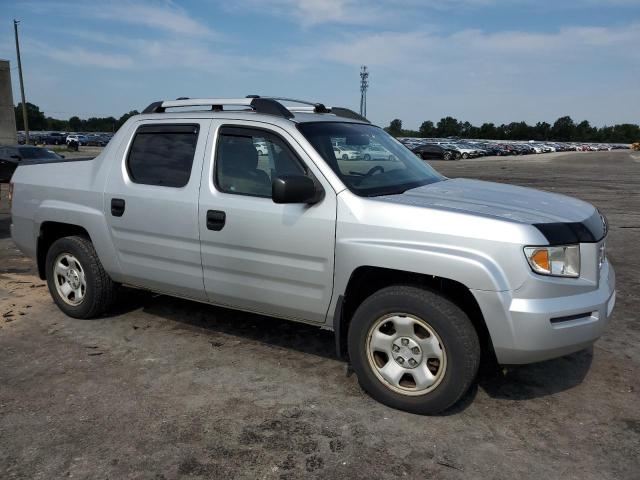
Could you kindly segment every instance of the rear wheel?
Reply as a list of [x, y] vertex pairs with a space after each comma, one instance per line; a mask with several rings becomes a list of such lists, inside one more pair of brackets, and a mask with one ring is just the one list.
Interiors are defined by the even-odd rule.
[[75, 318], [92, 318], [105, 312], [114, 303], [116, 291], [116, 285], [105, 271], [90, 240], [84, 237], [74, 236], [61, 238], [54, 242], [48, 250], [46, 258], [46, 274], [48, 287], [53, 300], [64, 313]]
[[443, 157], [444, 160], [451, 160], [452, 157], [451, 152], [444, 152]]
[[466, 153], [462, 153], [462, 157], [463, 159], [467, 159], [469, 158], [469, 154], [465, 152]]
[[378, 291], [363, 302], [356, 311], [350, 325], [348, 338], [350, 359], [362, 388], [378, 401], [394, 408], [422, 414], [435, 414], [453, 405], [466, 392], [476, 376], [480, 358], [480, 349], [477, 334], [467, 315], [450, 301], [434, 292], [411, 286], [392, 286]]
[[368, 161], [372, 160], [371, 159], [371, 156], [369, 154], [365, 154], [363, 157], [363, 160]]

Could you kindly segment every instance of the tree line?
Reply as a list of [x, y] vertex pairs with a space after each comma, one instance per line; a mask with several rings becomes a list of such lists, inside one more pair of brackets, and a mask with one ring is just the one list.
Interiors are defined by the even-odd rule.
[[[33, 131], [54, 131], [77, 132], [114, 132], [124, 124], [130, 116], [140, 113], [136, 110], [131, 111], [117, 118], [111, 116], [107, 117], [91, 117], [87, 119], [82, 119], [77, 116], [73, 116], [66, 120], [56, 119], [45, 115], [37, 105], [27, 102], [27, 117], [29, 129]], [[21, 130], [23, 127], [23, 117], [22, 104], [20, 103], [15, 108], [16, 127]]]
[[640, 126], [635, 124], [618, 124], [610, 126], [597, 127], [593, 126], [586, 120], [577, 123], [569, 116], [560, 117], [552, 124], [545, 122], [539, 122], [534, 125], [529, 125], [525, 122], [514, 122], [497, 126], [493, 123], [484, 123], [478, 128], [467, 121], [463, 122], [449, 116], [442, 119], [435, 124], [431, 121], [426, 121], [421, 124], [418, 130], [406, 130], [402, 128], [402, 121], [398, 119], [393, 119], [385, 130], [395, 137], [410, 137], [433, 138], [453, 137], [501, 140], [573, 141], [578, 142], [631, 143], [640, 141]]
[[[504, 140], [572, 141], [583, 142], [631, 143], [640, 141], [640, 126], [635, 124], [621, 124], [599, 127], [591, 126], [587, 119], [576, 124], [570, 116], [559, 117], [552, 125], [546, 122], [539, 122], [534, 125], [529, 125], [525, 122], [513, 122], [496, 126], [494, 123], [484, 123], [478, 127], [467, 121], [460, 121], [453, 117], [447, 116], [436, 123], [429, 121], [424, 121], [417, 130], [403, 129], [401, 119], [393, 119], [385, 130], [394, 136], [401, 137], [441, 138], [446, 137], [473, 138]], [[30, 130], [98, 132], [114, 132], [131, 116], [139, 113], [136, 109], [117, 117], [91, 117], [85, 120], [73, 115], [67, 120], [56, 119], [45, 115], [37, 105], [27, 102], [27, 116]], [[21, 130], [23, 124], [22, 105], [18, 104], [15, 108], [16, 126]]]

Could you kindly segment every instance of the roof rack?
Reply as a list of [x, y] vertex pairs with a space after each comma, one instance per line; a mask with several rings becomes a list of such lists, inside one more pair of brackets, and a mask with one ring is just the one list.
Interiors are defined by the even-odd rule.
[[[349, 109], [338, 107], [327, 107], [321, 103], [312, 102], [282, 97], [263, 97], [256, 95], [250, 95], [244, 98], [235, 99], [213, 98], [198, 98], [192, 99], [185, 97], [179, 97], [178, 99], [153, 102], [144, 109], [142, 113], [164, 113], [167, 108], [210, 106], [212, 111], [222, 111], [224, 105], [235, 106], [245, 106], [258, 113], [274, 115], [286, 118], [293, 118], [293, 112], [308, 113], [329, 113], [346, 118], [354, 119], [370, 123], [366, 118]], [[301, 104], [304, 106], [288, 107], [282, 105], [281, 101]]]

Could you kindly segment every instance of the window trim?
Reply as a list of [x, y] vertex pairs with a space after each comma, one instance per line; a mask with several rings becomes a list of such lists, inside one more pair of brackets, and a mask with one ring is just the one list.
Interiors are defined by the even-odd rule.
[[[300, 157], [291, 145], [283, 136], [276, 132], [268, 129], [254, 126], [249, 126], [234, 124], [222, 124], [217, 128], [213, 167], [213, 183], [217, 191], [224, 194], [244, 196], [248, 197], [268, 199], [272, 201], [272, 193], [267, 196], [248, 193], [236, 192], [227, 191], [221, 187], [218, 181], [218, 163], [221, 136], [226, 134], [234, 137], [233, 133], [229, 134], [225, 132], [234, 131], [238, 133], [234, 136], [249, 136], [253, 137], [260, 136], [264, 137], [271, 136], [280, 141], [288, 150], [298, 164], [302, 169], [304, 175], [312, 179], [317, 188], [324, 190], [306, 164]], [[249, 131], [249, 135], [245, 134]], [[271, 178], [272, 183], [274, 178]]]
[[[201, 123], [144, 123], [137, 126], [130, 140], [124, 161], [125, 170], [129, 181], [137, 185], [143, 185], [153, 187], [181, 189], [185, 188], [191, 180], [193, 173], [193, 167], [200, 137]], [[129, 164], [131, 155], [136, 138], [139, 133], [191, 133], [194, 128], [196, 129], [196, 139], [194, 151], [188, 178], [185, 184], [180, 186], [154, 184], [141, 182], [134, 180]]]

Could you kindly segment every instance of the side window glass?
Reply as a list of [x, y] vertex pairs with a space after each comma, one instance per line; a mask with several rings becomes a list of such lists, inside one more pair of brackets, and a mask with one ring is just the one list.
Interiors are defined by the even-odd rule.
[[127, 167], [130, 178], [135, 183], [179, 188], [185, 186], [189, 182], [198, 136], [199, 126], [181, 124], [177, 125], [159, 124], [157, 125], [145, 125], [138, 128], [129, 151], [127, 162]]
[[289, 147], [278, 136], [259, 130], [246, 129], [229, 127], [223, 127], [219, 134], [215, 164], [215, 183], [222, 192], [271, 198], [272, 179], [285, 174], [305, 174], [304, 169], [298, 159]]

